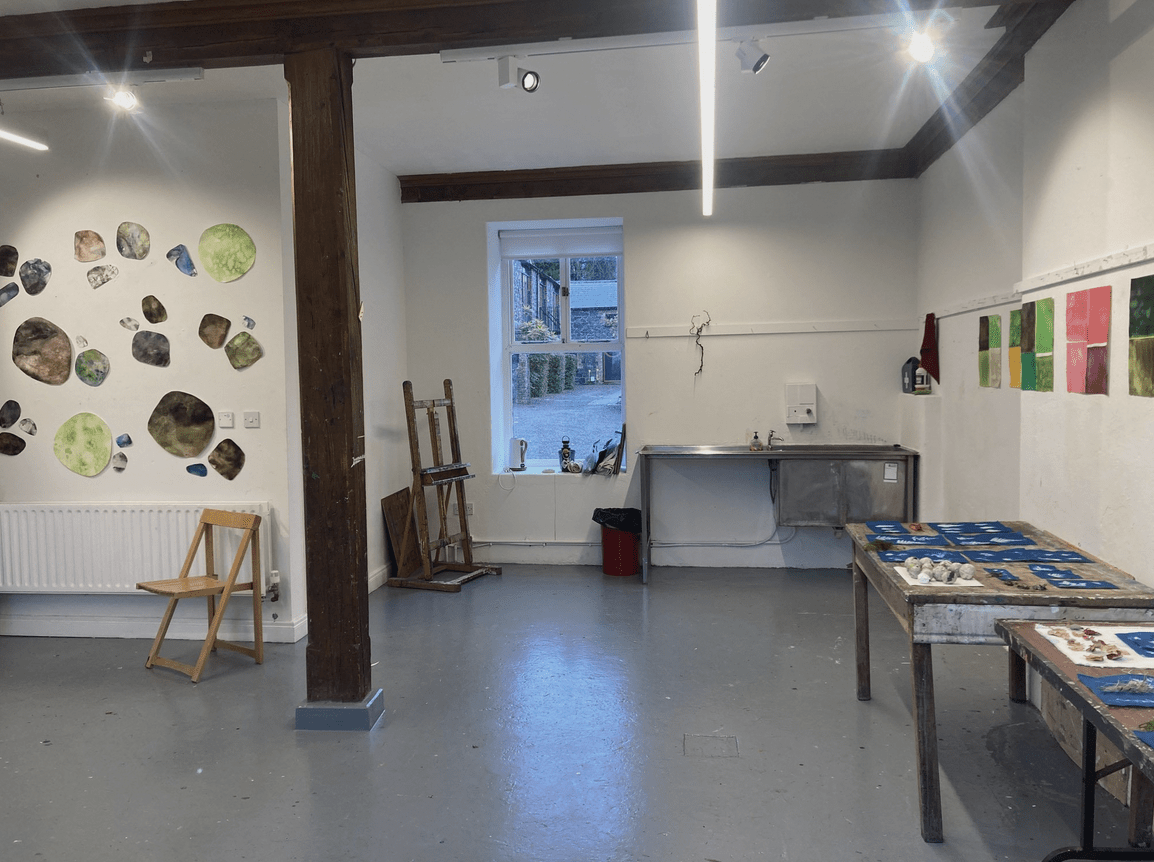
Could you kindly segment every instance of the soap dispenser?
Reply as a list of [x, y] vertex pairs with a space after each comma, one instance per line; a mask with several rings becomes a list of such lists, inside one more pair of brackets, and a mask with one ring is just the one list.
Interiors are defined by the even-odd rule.
[[757, 432], [755, 431], [749, 447], [751, 451], [763, 451], [763, 443], [760, 439]]

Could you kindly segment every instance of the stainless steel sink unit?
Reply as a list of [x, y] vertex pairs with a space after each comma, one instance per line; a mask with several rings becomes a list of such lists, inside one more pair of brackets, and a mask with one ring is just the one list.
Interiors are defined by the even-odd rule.
[[642, 582], [647, 583], [651, 549], [650, 516], [652, 505], [651, 460], [685, 460], [701, 463], [740, 461], [754, 466], [769, 463], [777, 521], [780, 525], [843, 527], [848, 523], [880, 520], [917, 521], [917, 452], [898, 445], [858, 444], [779, 444], [760, 451], [750, 451], [747, 447], [699, 445], [648, 445], [638, 451], [641, 492], [642, 530], [641, 542]]

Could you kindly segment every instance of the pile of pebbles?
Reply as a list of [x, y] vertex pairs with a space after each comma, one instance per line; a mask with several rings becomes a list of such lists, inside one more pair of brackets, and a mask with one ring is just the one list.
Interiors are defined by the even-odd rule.
[[919, 558], [910, 556], [904, 562], [904, 566], [910, 576], [924, 584], [933, 581], [945, 583], [952, 583], [958, 580], [973, 580], [976, 570], [972, 564], [940, 561], [935, 561], [927, 557]]

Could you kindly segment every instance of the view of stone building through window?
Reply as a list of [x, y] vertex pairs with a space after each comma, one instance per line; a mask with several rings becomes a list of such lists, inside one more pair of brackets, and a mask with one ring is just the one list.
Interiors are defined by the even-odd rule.
[[514, 344], [509, 357], [510, 388], [512, 404], [512, 435], [528, 442], [526, 458], [534, 469], [560, 468], [558, 453], [567, 437], [575, 459], [583, 460], [615, 439], [622, 428], [622, 358], [619, 313], [619, 256], [605, 256], [516, 259], [510, 261], [512, 327]]

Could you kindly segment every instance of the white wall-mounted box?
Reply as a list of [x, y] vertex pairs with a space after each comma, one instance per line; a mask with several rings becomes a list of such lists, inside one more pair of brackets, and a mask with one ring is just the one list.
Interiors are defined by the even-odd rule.
[[786, 383], [786, 390], [787, 424], [817, 424], [816, 384]]

